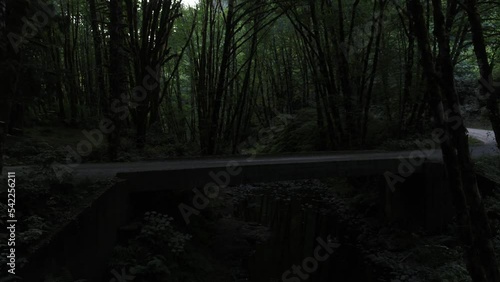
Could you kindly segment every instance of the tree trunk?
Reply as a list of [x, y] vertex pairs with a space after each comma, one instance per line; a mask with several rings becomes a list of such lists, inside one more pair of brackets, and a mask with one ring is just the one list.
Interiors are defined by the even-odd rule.
[[494, 91], [494, 88], [492, 76], [492, 68], [489, 62], [486, 47], [481, 17], [478, 11], [477, 4], [477, 0], [465, 0], [466, 10], [471, 28], [473, 45], [481, 77], [481, 81], [483, 85], [480, 90], [481, 92], [481, 98], [486, 99], [486, 106], [488, 110], [490, 122], [496, 138], [497, 146], [500, 146], [500, 113], [498, 105], [498, 98], [497, 91]]
[[[105, 89], [105, 82], [103, 70], [103, 65], [102, 42], [100, 33], [99, 28], [96, 5], [96, 0], [88, 0], [91, 20], [92, 34], [93, 38], [94, 50], [95, 61], [96, 67], [95, 79], [96, 83], [95, 88], [95, 93], [91, 94], [97, 96], [98, 105], [91, 105], [94, 106], [98, 106], [98, 109], [107, 109], [107, 95]], [[99, 111], [96, 109], [98, 114]]]
[[234, 34], [235, 24], [233, 21], [234, 13], [235, 0], [228, 0], [228, 10], [226, 20], [224, 41], [223, 45], [222, 58], [220, 66], [217, 84], [214, 95], [214, 101], [211, 116], [211, 121], [209, 125], [208, 137], [207, 146], [208, 144], [207, 153], [210, 154], [214, 154], [218, 151], [217, 142], [219, 141], [218, 134], [220, 123], [220, 110], [222, 103], [222, 98], [225, 91], [227, 91], [226, 84], [227, 72], [229, 71], [230, 65], [231, 47]]
[[446, 96], [448, 108], [452, 110], [450, 114], [450, 120], [458, 121], [451, 129], [457, 149], [459, 164], [462, 174], [463, 185], [468, 205], [475, 238], [475, 249], [479, 250], [480, 256], [485, 273], [487, 281], [500, 281], [500, 275], [493, 247], [491, 230], [481, 197], [479, 192], [468, 145], [467, 129], [465, 127], [464, 121], [459, 109], [459, 105], [458, 96], [456, 92], [453, 65], [451, 54], [449, 33], [445, 26], [445, 19], [443, 14], [440, 0], [433, 0], [435, 19], [435, 34], [438, 40], [439, 52], [439, 60], [441, 68], [442, 80], [442, 89]]
[[[120, 97], [122, 93], [127, 93], [127, 80], [126, 63], [124, 47], [125, 41], [122, 20], [123, 17], [121, 0], [111, 0], [110, 3], [110, 88], [111, 92], [109, 104], [116, 100], [121, 101]], [[109, 109], [108, 115], [114, 124], [115, 128], [109, 135], [108, 153], [112, 161], [117, 158], [120, 141], [121, 121], [118, 114]]]
[[411, 93], [411, 88], [413, 81], [414, 52], [415, 48], [415, 40], [413, 28], [413, 24], [409, 22], [407, 35], [408, 39], [408, 44], [405, 58], [404, 73], [404, 82], [402, 100], [400, 104], [400, 115], [399, 113], [400, 123], [399, 131], [400, 136], [406, 134], [407, 130], [408, 122], [408, 118], [407, 109]]
[[[175, 20], [181, 16], [180, 11], [181, 6], [179, 1], [174, 1], [160, 0], [156, 1], [138, 0], [126, 0], [130, 52], [133, 57], [134, 76], [131, 78], [135, 80], [133, 87], [137, 87], [144, 86], [145, 80], [150, 85], [133, 93], [132, 98], [132, 102], [137, 104], [136, 110], [133, 116], [136, 127], [136, 146], [139, 148], [144, 148], [146, 141], [146, 135], [149, 125], [159, 120], [160, 110], [160, 106], [163, 96], [160, 96], [161, 68], [169, 61], [178, 56], [172, 54], [169, 42], [170, 35], [172, 34]], [[162, 85], [165, 91], [169, 85]], [[140, 4], [140, 12], [137, 11]]]
[[70, 2], [67, 2], [65, 6], [61, 4], [64, 31], [63, 29], [64, 37], [64, 53], [63, 55], [65, 71], [65, 76], [66, 88], [70, 106], [70, 124], [75, 127], [78, 119], [78, 95], [79, 90], [77, 80], [77, 68], [75, 64], [75, 60], [76, 52], [75, 47], [76, 39], [72, 36], [77, 36], [72, 28], [73, 24], [72, 21], [78, 16], [73, 13], [73, 7]]
[[[450, 55], [449, 38], [445, 26], [445, 22], [440, 0], [433, 0], [434, 22], [434, 33], [438, 42], [439, 50], [439, 56], [438, 60], [441, 77], [436, 70], [428, 36], [428, 29], [424, 18], [423, 7], [419, 0], [410, 0], [409, 10], [415, 25], [415, 34], [418, 41], [423, 69], [427, 78], [431, 104], [437, 127], [442, 132], [441, 147], [457, 214], [459, 234], [464, 246], [466, 264], [473, 281], [491, 281], [498, 282], [498, 269], [492, 247], [490, 229], [478, 189], [476, 180], [472, 166], [463, 119], [458, 107], [458, 101], [454, 83], [452, 60]], [[446, 95], [448, 110], [444, 111], [442, 92]]]

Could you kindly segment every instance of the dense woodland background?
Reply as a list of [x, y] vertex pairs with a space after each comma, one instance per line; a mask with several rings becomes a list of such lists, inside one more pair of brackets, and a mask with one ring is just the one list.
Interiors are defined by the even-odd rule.
[[[9, 123], [8, 130], [53, 122], [57, 118], [69, 127], [95, 129], [105, 117], [112, 119], [117, 128], [109, 136], [111, 158], [116, 158], [122, 137], [135, 135], [135, 145], [142, 149], [161, 135], [169, 145], [175, 144], [181, 150], [199, 154], [237, 153], [249, 136], [257, 136], [260, 129], [273, 127], [273, 121], [287, 120], [290, 125], [272, 136], [275, 151], [317, 150], [373, 147], [389, 138], [401, 139], [430, 128], [432, 89], [425, 76], [427, 70], [419, 62], [418, 42], [421, 36], [428, 37], [429, 56], [438, 76], [452, 75], [457, 83], [456, 89], [444, 88], [459, 92], [462, 105], [469, 106], [469, 111], [483, 110], [493, 120], [498, 120], [496, 97], [486, 98], [477, 93], [479, 76], [491, 86], [481, 88], [484, 93], [494, 88], [494, 67], [499, 55], [499, 4], [492, 0], [485, 3], [449, 1], [423, 4], [422, 26], [416, 23], [411, 1], [211, 1], [203, 1], [195, 7], [185, 5], [178, 1], [6, 1], [0, 1], [2, 37], [2, 121]], [[450, 66], [444, 66], [443, 59], [449, 60]], [[146, 138], [151, 131], [155, 137]]]
[[[499, 1], [417, 0], [295, 0], [226, 0], [202, 1], [195, 6], [188, 6], [177, 0], [48, 0], [42, 1], [0, 0], [0, 120], [4, 128], [0, 143], [3, 147], [6, 135], [15, 136], [34, 128], [49, 127], [56, 132], [78, 129], [77, 143], [68, 144], [85, 159], [126, 160], [129, 152], [161, 156], [232, 154], [246, 152], [287, 152], [378, 148], [383, 145], [398, 146], [396, 140], [412, 140], [418, 136], [427, 136], [435, 128], [441, 129], [445, 138], [441, 143], [461, 225], [459, 233], [466, 247], [467, 265], [474, 281], [500, 281], [490, 240], [491, 236], [472, 168], [466, 129], [470, 125], [492, 128], [500, 141], [500, 118], [498, 100], [500, 69], [497, 64], [500, 53], [500, 5]], [[93, 146], [89, 149], [78, 145], [78, 140], [90, 140]], [[63, 148], [60, 156], [53, 156], [51, 160], [67, 156]]]

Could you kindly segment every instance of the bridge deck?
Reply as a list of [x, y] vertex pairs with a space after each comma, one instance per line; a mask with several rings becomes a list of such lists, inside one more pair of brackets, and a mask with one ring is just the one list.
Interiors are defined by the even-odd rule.
[[[283, 155], [261, 155], [254, 158], [247, 156], [174, 159], [157, 161], [147, 161], [124, 163], [88, 163], [75, 165], [73, 169], [73, 176], [77, 179], [95, 179], [110, 178], [117, 176], [135, 183], [136, 189], [143, 190], [159, 190], [180, 187], [204, 185], [214, 179], [210, 174], [223, 174], [232, 170], [241, 171], [235, 175], [230, 174], [230, 184], [314, 178], [321, 178], [333, 176], [352, 176], [383, 175], [385, 171], [397, 172], [402, 160], [415, 156], [415, 151], [352, 151], [348, 152], [336, 152]], [[475, 158], [487, 155], [499, 155], [499, 150], [493, 145], [471, 147], [471, 155]], [[430, 161], [443, 161], [439, 148], [432, 151], [419, 151], [425, 153]], [[21, 173], [27, 167], [5, 167], [5, 171], [14, 171]], [[416, 167], [416, 172], [421, 168]]]

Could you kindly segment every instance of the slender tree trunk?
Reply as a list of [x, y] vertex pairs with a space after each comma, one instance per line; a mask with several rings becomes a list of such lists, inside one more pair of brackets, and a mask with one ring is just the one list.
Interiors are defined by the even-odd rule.
[[[364, 107], [363, 112], [363, 119], [361, 139], [361, 143], [364, 145], [366, 142], [368, 128], [369, 112], [371, 103], [372, 95], [378, 64], [380, 52], [380, 48], [382, 36], [383, 22], [383, 16], [386, 4], [385, 0], [379, 0], [379, 7], [380, 11], [379, 18], [375, 19], [372, 29], [372, 38], [375, 38], [375, 32], [377, 32], [375, 41], [375, 48], [373, 57], [372, 68], [368, 85], [366, 96], [366, 100], [364, 106], [362, 103], [357, 107]], [[375, 7], [377, 5], [374, 5], [374, 10], [373, 15], [376, 16]], [[367, 57], [366, 62], [371, 61]], [[364, 89], [364, 82], [362, 85]], [[370, 51], [368, 51], [368, 57]]]
[[[231, 123], [234, 127], [233, 140], [233, 147], [232, 152], [235, 153], [240, 142], [241, 130], [243, 118], [245, 115], [245, 109], [248, 108], [247, 102], [248, 102], [247, 96], [250, 91], [251, 71], [253, 66], [252, 61], [253, 63], [257, 51], [258, 37], [259, 24], [260, 20], [258, 15], [255, 15], [253, 21], [253, 31], [250, 49], [247, 60], [249, 60], [246, 70], [241, 89], [241, 93], [238, 97], [238, 101], [236, 104], [236, 109]], [[256, 1], [256, 5], [262, 5], [260, 1]]]
[[410, 22], [408, 25], [408, 30], [407, 34], [408, 40], [408, 44], [405, 58], [404, 75], [403, 97], [400, 106], [400, 133], [401, 135], [407, 132], [408, 120], [407, 110], [408, 104], [410, 97], [411, 92], [411, 88], [413, 81], [414, 52], [415, 48], [415, 40], [413, 28], [413, 23]]
[[209, 124], [209, 113], [210, 106], [208, 102], [210, 92], [208, 88], [208, 76], [207, 69], [210, 64], [208, 54], [210, 51], [208, 45], [208, 29], [210, 13], [212, 7], [210, 3], [206, 3], [205, 5], [202, 23], [200, 52], [197, 61], [193, 64], [197, 67], [196, 76], [197, 81], [196, 86], [197, 107], [198, 129], [201, 153], [204, 154], [208, 154]]
[[214, 102], [211, 114], [211, 122], [209, 126], [208, 143], [208, 154], [215, 154], [217, 151], [218, 132], [220, 124], [220, 110], [222, 103], [222, 98], [225, 90], [227, 92], [226, 83], [227, 73], [230, 67], [230, 55], [235, 25], [233, 21], [234, 13], [235, 0], [228, 0], [228, 10], [226, 20], [223, 48], [222, 55], [216, 90], [215, 88]]
[[[110, 88], [111, 92], [109, 104], [111, 105], [116, 100], [120, 101], [121, 94], [127, 93], [127, 82], [126, 61], [124, 56], [125, 52], [123, 48], [125, 43], [124, 33], [122, 21], [123, 16], [122, 11], [122, 5], [121, 0], [110, 0], [110, 80]], [[108, 152], [111, 159], [116, 160], [120, 143], [121, 121], [116, 112], [109, 108], [108, 115], [113, 123], [115, 128], [109, 135]]]
[[96, 66], [95, 79], [96, 83], [95, 88], [95, 93], [92, 93], [92, 95], [96, 95], [98, 98], [98, 103], [99, 109], [107, 109], [107, 95], [105, 87], [105, 80], [103, 70], [103, 58], [102, 49], [103, 49], [97, 14], [96, 4], [96, 0], [88, 0], [91, 19], [92, 34], [93, 38], [94, 50], [95, 62]]
[[76, 16], [73, 12], [73, 5], [67, 1], [65, 6], [61, 0], [61, 14], [63, 15], [64, 41], [64, 57], [65, 76], [66, 88], [70, 106], [70, 123], [73, 127], [76, 125], [79, 113], [78, 112], [78, 103], [79, 89], [77, 81], [78, 73], [75, 61], [76, 51], [75, 46], [77, 35], [73, 29], [73, 20], [77, 21]]
[[[357, 110], [353, 105], [354, 97], [354, 93], [351, 78], [351, 71], [347, 57], [347, 53], [343, 51], [341, 47], [337, 45], [338, 71], [338, 75], [340, 79], [340, 84], [344, 101], [343, 102], [345, 113], [345, 125], [347, 130], [345, 132], [345, 141], [348, 147], [351, 147], [359, 136], [358, 135], [360, 131], [356, 126], [356, 119], [361, 117], [356, 116], [354, 111]], [[333, 41], [337, 44], [340, 42], [345, 42], [346, 38], [343, 24], [344, 20], [343, 16], [343, 0], [338, 0], [338, 6], [339, 28], [338, 37], [334, 36], [336, 40]], [[334, 33], [336, 29], [332, 28], [332, 32]]]

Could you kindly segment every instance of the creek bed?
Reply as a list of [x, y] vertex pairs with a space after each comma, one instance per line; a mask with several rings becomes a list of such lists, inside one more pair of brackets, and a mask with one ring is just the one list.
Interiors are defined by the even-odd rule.
[[[133, 273], [138, 281], [254, 281], [258, 282], [289, 281], [403, 281], [467, 281], [467, 273], [461, 262], [461, 252], [455, 237], [444, 234], [429, 234], [415, 226], [404, 222], [387, 222], [383, 216], [383, 209], [376, 181], [353, 179], [338, 178], [334, 179], [277, 182], [235, 186], [224, 188], [216, 199], [211, 200], [209, 207], [201, 211], [200, 216], [190, 216], [191, 223], [186, 225], [176, 208], [180, 202], [191, 203], [189, 191], [153, 193], [139, 197], [135, 200], [148, 205], [137, 205], [135, 220], [121, 230], [121, 234], [140, 234], [144, 224], [143, 215], [153, 208], [158, 214], [173, 215], [168, 221], [171, 229], [190, 238], [184, 241], [182, 251], [174, 254], [166, 247], [159, 253], [153, 253], [163, 248], [151, 249], [142, 261], [134, 260], [137, 253], [127, 241], [134, 237], [129, 235], [117, 236], [129, 239], [120, 241], [121, 255], [128, 252], [132, 256], [117, 263], [115, 255], [110, 273], [115, 269], [124, 269]], [[334, 249], [330, 254], [324, 247], [320, 250], [322, 261], [312, 261], [316, 249], [326, 244]], [[156, 265], [156, 270], [147, 266]], [[165, 239], [176, 241], [175, 237]]]

